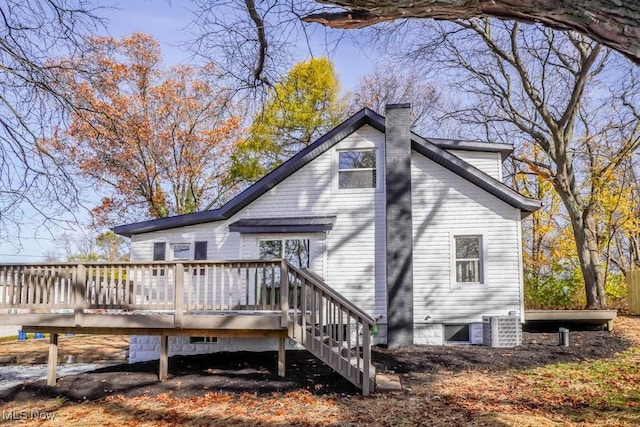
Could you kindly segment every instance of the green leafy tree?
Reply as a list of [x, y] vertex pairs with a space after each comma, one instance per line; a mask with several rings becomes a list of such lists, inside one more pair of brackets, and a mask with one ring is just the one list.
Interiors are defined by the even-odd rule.
[[122, 261], [129, 261], [129, 248], [126, 240], [124, 237], [117, 235], [112, 231], [108, 230], [98, 235], [95, 239], [95, 245], [97, 249], [99, 259], [102, 260], [111, 262]]
[[332, 63], [328, 58], [322, 57], [298, 63], [289, 72], [280, 83], [275, 84], [269, 91], [267, 100], [262, 109], [254, 118], [248, 138], [238, 145], [233, 157], [232, 178], [239, 181], [254, 181], [276, 167], [339, 123], [344, 118], [346, 103], [340, 95], [339, 82]]
[[60, 254], [58, 250], [51, 250], [45, 256], [45, 262], [59, 262], [63, 260], [67, 262], [81, 263], [86, 262], [120, 262], [129, 260], [129, 250], [128, 239], [118, 235], [109, 230], [101, 233], [94, 237], [74, 235], [66, 232], [57, 237], [57, 247], [62, 250], [64, 254]]

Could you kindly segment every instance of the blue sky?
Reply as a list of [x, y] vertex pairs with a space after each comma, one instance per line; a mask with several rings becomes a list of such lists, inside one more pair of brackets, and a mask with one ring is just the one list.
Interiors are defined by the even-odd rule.
[[[107, 28], [108, 33], [115, 37], [125, 36], [137, 31], [153, 34], [160, 42], [167, 66], [189, 62], [191, 54], [181, 45], [192, 37], [187, 28], [192, 19], [193, 15], [189, 10], [189, 2], [176, 0], [131, 0], [117, 3], [114, 9], [105, 10], [99, 14], [108, 17]], [[353, 41], [351, 37], [358, 33], [349, 32], [349, 37], [343, 37], [336, 49], [332, 49], [328, 54], [334, 63], [341, 82], [346, 90], [355, 85], [360, 77], [370, 71], [372, 64], [372, 57], [378, 56], [378, 52], [364, 52]], [[312, 34], [311, 46], [314, 56], [319, 56], [327, 53], [323, 37], [325, 28], [317, 24], [308, 24]], [[309, 54], [306, 44], [301, 41], [298, 60], [308, 59]], [[341, 31], [334, 30], [326, 30], [332, 33], [328, 38], [337, 38]]]
[[[106, 30], [109, 35], [116, 37], [126, 36], [134, 32], [144, 32], [154, 35], [161, 44], [166, 66], [189, 62], [191, 55], [181, 44], [192, 37], [186, 29], [192, 18], [191, 12], [187, 10], [188, 2], [176, 0], [135, 0], [115, 2], [106, 0], [98, 2], [102, 5], [115, 5], [115, 7], [101, 10], [98, 14], [106, 18]], [[62, 255], [64, 251], [55, 237], [65, 232], [78, 242], [84, 240], [81, 228], [62, 230], [37, 228], [28, 217], [28, 210], [20, 233], [21, 237], [20, 242], [0, 242], [0, 262], [41, 262], [47, 252], [56, 252]], [[336, 48], [328, 52], [329, 57], [333, 60], [343, 88], [348, 90], [356, 85], [360, 77], [371, 70], [373, 58], [378, 52], [365, 53], [351, 38], [354, 34], [350, 32], [349, 37], [343, 38]], [[323, 38], [325, 29], [316, 27], [310, 44], [315, 57], [327, 54]], [[301, 42], [297, 60], [307, 59], [309, 55], [308, 49]], [[330, 36], [337, 36], [335, 31]]]

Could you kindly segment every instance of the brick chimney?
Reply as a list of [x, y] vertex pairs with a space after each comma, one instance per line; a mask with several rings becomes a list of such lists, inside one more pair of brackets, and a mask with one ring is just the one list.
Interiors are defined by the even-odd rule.
[[412, 212], [411, 177], [411, 111], [410, 104], [388, 104], [386, 108], [385, 155], [386, 209], [387, 322], [387, 343], [389, 348], [413, 345], [413, 267]]

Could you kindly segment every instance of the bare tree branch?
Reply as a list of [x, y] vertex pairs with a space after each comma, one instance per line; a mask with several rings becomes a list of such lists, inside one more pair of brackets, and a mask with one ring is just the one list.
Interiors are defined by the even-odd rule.
[[439, 20], [455, 20], [482, 17], [490, 17], [515, 20], [527, 23], [536, 22], [551, 28], [563, 30], [574, 30], [621, 52], [636, 63], [640, 63], [640, 3], [631, 1], [622, 2], [610, 0], [560, 0], [549, 2], [533, 0], [515, 1], [507, 0], [480, 1], [472, 0], [451, 1], [447, 0], [402, 0], [398, 1], [386, 0], [320, 0], [319, 2], [339, 7], [347, 10], [318, 11], [304, 18], [306, 22], [315, 22], [335, 28], [350, 29], [359, 28], [383, 22], [409, 18], [431, 18]]

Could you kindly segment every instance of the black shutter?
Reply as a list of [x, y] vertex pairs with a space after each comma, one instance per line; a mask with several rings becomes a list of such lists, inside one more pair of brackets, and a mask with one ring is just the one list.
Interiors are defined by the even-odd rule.
[[194, 260], [206, 260], [207, 258], [207, 242], [205, 241], [197, 241], [195, 242], [194, 255]]
[[164, 242], [155, 242], [154, 244], [153, 261], [162, 261], [166, 260], [166, 243]]
[[[166, 261], [166, 242], [155, 242], [154, 244], [153, 261]], [[152, 276], [158, 276], [158, 270], [154, 268], [152, 271]], [[164, 276], [164, 267], [159, 272], [160, 276]]]

